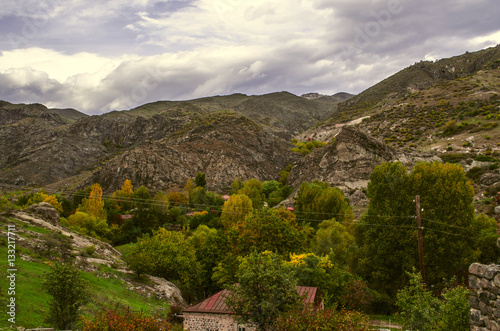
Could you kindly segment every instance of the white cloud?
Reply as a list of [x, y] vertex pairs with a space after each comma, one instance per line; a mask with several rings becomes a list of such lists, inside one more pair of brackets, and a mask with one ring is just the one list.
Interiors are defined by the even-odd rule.
[[[30, 1], [19, 2], [9, 1], [0, 10], [0, 27], [5, 31], [26, 37], [28, 43], [20, 48], [5, 48], [0, 55], [0, 99], [16, 102], [39, 102], [56, 107], [71, 107], [91, 113], [134, 107], [150, 101], [188, 99], [210, 95], [235, 93], [259, 94], [284, 90], [299, 94], [314, 91], [331, 94], [340, 91], [357, 93], [405, 67], [424, 58], [442, 58], [500, 43], [497, 21], [499, 10], [492, 0], [473, 2], [461, 1], [458, 7], [450, 0], [439, 2], [424, 0], [418, 4], [409, 0], [279, 0], [273, 1], [217, 0], [175, 1], [118, 0], [106, 1], [63, 0], [36, 2], [39, 12], [28, 11]], [[36, 32], [28, 36], [22, 35], [27, 23], [40, 22]], [[460, 24], [461, 20], [474, 21], [478, 24]], [[43, 7], [48, 18], [42, 26], [44, 11]], [[5, 46], [9, 42], [0, 38]], [[454, 10], [442, 11], [449, 7]]]

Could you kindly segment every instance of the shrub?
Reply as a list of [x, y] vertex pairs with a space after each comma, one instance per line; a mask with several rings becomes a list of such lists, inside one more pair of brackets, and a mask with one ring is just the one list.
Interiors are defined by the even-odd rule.
[[74, 328], [78, 320], [78, 313], [79, 307], [87, 301], [86, 284], [82, 278], [78, 269], [70, 264], [64, 264], [56, 263], [49, 272], [44, 275], [44, 279], [43, 286], [45, 291], [53, 297], [49, 304], [50, 309], [47, 320], [58, 329], [66, 330]]
[[125, 330], [148, 331], [158, 331], [162, 330], [169, 331], [178, 331], [183, 330], [182, 326], [174, 325], [167, 321], [160, 319], [155, 316], [144, 316], [140, 313], [135, 313], [128, 310], [127, 312], [108, 311], [97, 314], [93, 320], [83, 320], [83, 331], [120, 331]]
[[336, 311], [333, 309], [318, 310], [311, 307], [307, 309], [296, 310], [292, 312], [283, 314], [277, 319], [274, 330], [279, 331], [285, 331], [292, 330], [296, 331], [317, 330], [330, 330], [334, 331], [339, 330], [351, 330], [356, 331], [367, 330], [368, 324], [368, 320], [366, 316], [359, 312], [347, 311]]

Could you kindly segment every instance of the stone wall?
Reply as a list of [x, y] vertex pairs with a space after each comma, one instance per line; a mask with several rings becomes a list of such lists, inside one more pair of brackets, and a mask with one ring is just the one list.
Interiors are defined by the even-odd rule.
[[[184, 329], [188, 329], [190, 331], [238, 331], [238, 325], [236, 321], [231, 314], [221, 314], [195, 313], [183, 312], [184, 322]], [[245, 329], [245, 331], [253, 331], [256, 329], [252, 327], [243, 326]]]
[[478, 263], [474, 263], [469, 268], [470, 305], [471, 309], [470, 315], [471, 331], [485, 331], [489, 330], [496, 331], [500, 331], [500, 265], [483, 265]]

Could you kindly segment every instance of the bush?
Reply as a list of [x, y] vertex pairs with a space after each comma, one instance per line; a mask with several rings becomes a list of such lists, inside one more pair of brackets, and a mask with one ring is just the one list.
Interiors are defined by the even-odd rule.
[[351, 330], [356, 331], [367, 330], [368, 324], [368, 318], [360, 312], [347, 311], [343, 310], [339, 312], [332, 309], [317, 310], [311, 307], [307, 309], [296, 310], [290, 313], [282, 314], [277, 320], [274, 330], [279, 331], [287, 331], [292, 330], [296, 331], [317, 330]]
[[414, 272], [408, 274], [411, 283], [406, 287], [398, 292], [396, 304], [401, 310], [400, 315], [404, 327], [410, 330], [426, 330], [447, 331], [452, 330], [461, 331], [469, 330], [470, 326], [469, 321], [469, 292], [467, 287], [461, 285], [445, 289], [442, 294], [442, 300], [435, 297], [425, 287], [422, 283], [422, 279], [419, 273]]
[[44, 275], [43, 287], [46, 292], [53, 297], [49, 304], [50, 309], [47, 321], [59, 329], [66, 330], [75, 328], [76, 324], [79, 319], [78, 314], [79, 307], [87, 301], [86, 284], [82, 278], [79, 270], [71, 264], [64, 264], [56, 263], [49, 272]]
[[124, 312], [106, 311], [107, 312], [102, 312], [95, 316], [94, 320], [84, 320], [83, 323], [84, 324], [83, 331], [120, 331], [125, 330], [148, 331], [157, 331], [161, 330], [170, 331], [179, 331], [183, 330], [182, 326], [174, 325], [167, 321], [158, 318], [154, 316], [143, 316], [142, 314], [129, 311]]

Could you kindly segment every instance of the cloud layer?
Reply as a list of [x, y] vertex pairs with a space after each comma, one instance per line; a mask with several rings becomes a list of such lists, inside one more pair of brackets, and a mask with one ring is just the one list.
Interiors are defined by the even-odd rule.
[[298, 94], [312, 91], [329, 94], [341, 91], [357, 93], [416, 61], [447, 57], [500, 44], [500, 7], [492, 0], [471, 1], [349, 0], [279, 0], [271, 2], [262, 0], [216, 0], [180, 1], [116, 0], [103, 2], [78, 0], [28, 1], [8, 1], [0, 10], [0, 28], [4, 32], [0, 38], [0, 98], [12, 102], [39, 102], [51, 107], [71, 107], [93, 114], [119, 109], [127, 109], [155, 100], [175, 100], [234, 93], [259, 94], [285, 90]]

